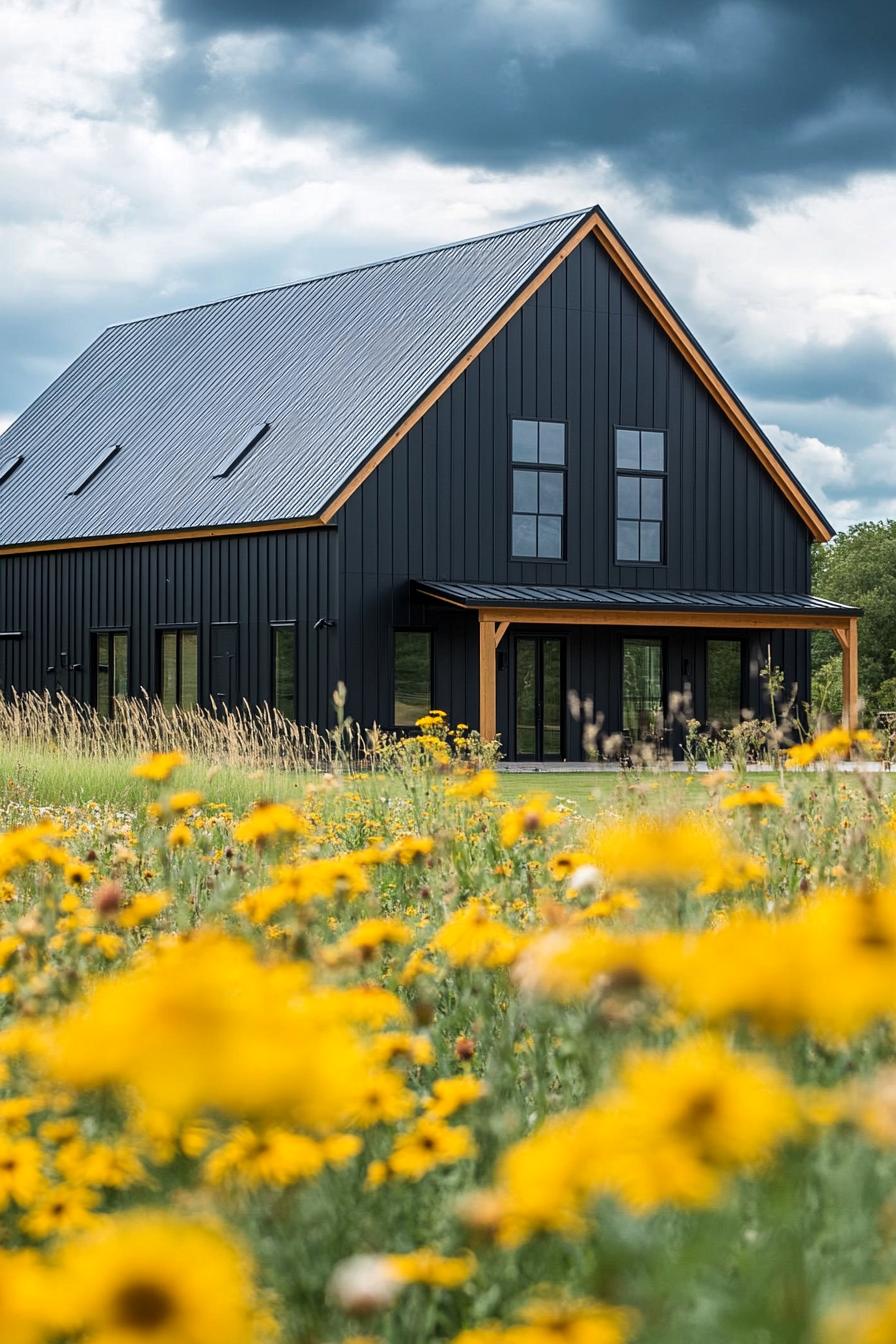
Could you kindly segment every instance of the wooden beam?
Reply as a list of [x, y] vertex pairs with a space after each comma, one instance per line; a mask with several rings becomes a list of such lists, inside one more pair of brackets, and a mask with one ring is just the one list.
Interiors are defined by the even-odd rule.
[[46, 542], [0, 546], [0, 555], [31, 554], [51, 551], [62, 552], [72, 549], [78, 549], [188, 540], [204, 540], [236, 536], [319, 528], [326, 525], [320, 517], [306, 519], [281, 520], [267, 523], [209, 527], [140, 534], [123, 534], [111, 536], [68, 539]]
[[493, 621], [481, 620], [479, 626], [479, 730], [481, 738], [486, 741], [492, 741], [497, 735], [496, 712], [496, 627]]
[[483, 607], [479, 609], [479, 622], [494, 623], [644, 627], [676, 627], [718, 629], [822, 629], [846, 632], [856, 617], [801, 613], [739, 613], [710, 611], [696, 612], [665, 610], [633, 611], [629, 610]]
[[495, 648], [499, 645], [507, 631], [511, 622], [504, 620], [497, 625], [495, 637]]
[[850, 620], [842, 655], [842, 683], [843, 725], [850, 733], [857, 730], [859, 718], [858, 655], [858, 619], [853, 617]]
[[324, 522], [329, 523], [350, 497], [444, 393], [462, 374], [536, 291], [591, 232], [599, 218], [596, 212], [590, 212], [562, 246], [536, 273], [453, 365], [442, 376], [378, 447], [323, 510], [321, 516]]
[[641, 267], [604, 219], [598, 215], [594, 223], [594, 234], [669, 339], [764, 466], [817, 541], [829, 541], [833, 535], [830, 528], [769, 447], [762, 435], [665, 301]]

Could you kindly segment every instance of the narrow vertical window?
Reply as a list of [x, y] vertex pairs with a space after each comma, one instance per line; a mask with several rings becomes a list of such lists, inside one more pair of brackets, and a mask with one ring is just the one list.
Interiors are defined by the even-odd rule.
[[273, 647], [273, 707], [287, 718], [296, 719], [296, 634], [294, 625], [282, 625], [272, 627]]
[[617, 428], [615, 434], [616, 518], [616, 562], [620, 564], [664, 564], [665, 559], [666, 442], [664, 432], [633, 429]]
[[708, 725], [716, 729], [726, 729], [737, 725], [741, 721], [742, 699], [742, 641], [727, 639], [708, 639], [706, 645], [706, 695], [707, 699], [706, 720]]
[[93, 640], [93, 678], [94, 704], [98, 712], [104, 717], [113, 717], [116, 700], [128, 696], [128, 636], [126, 632], [116, 632], [100, 631], [95, 634]]
[[427, 631], [398, 631], [394, 634], [394, 724], [398, 727], [413, 726], [419, 718], [428, 713], [432, 706], [432, 642], [431, 633]]
[[633, 639], [623, 641], [623, 731], [631, 743], [656, 742], [662, 737], [663, 725], [662, 643], [658, 640]]
[[511, 426], [512, 488], [512, 518], [511, 537], [513, 558], [563, 560], [565, 541], [566, 477], [566, 427], [563, 422], [514, 419]]
[[159, 695], [163, 708], [170, 711], [174, 706], [189, 707], [198, 704], [198, 636], [195, 629], [177, 629], [159, 631], [158, 655], [159, 659]]

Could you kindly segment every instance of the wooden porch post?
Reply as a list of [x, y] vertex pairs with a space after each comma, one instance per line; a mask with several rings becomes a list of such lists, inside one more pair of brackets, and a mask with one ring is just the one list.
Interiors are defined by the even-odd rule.
[[480, 618], [479, 629], [479, 731], [482, 738], [488, 741], [494, 739], [497, 733], [496, 716], [496, 621]]
[[842, 682], [843, 726], [853, 733], [858, 727], [858, 618], [852, 617], [841, 641], [842, 651]]

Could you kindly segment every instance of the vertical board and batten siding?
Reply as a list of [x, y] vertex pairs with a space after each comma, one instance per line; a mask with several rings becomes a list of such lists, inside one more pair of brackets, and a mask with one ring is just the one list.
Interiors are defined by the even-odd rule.
[[[590, 236], [566, 259], [346, 503], [339, 516], [342, 643], [351, 711], [360, 721], [390, 721], [392, 627], [427, 626], [435, 631], [434, 702], [469, 722], [476, 722], [476, 620], [446, 607], [427, 607], [413, 595], [412, 580], [501, 582], [582, 586], [808, 593], [810, 538], [803, 522], [597, 242]], [[510, 557], [510, 422], [514, 416], [567, 422], [567, 536], [564, 562], [516, 561]], [[624, 566], [615, 564], [613, 428], [618, 425], [663, 429], [667, 434], [666, 565]], [[610, 715], [621, 698], [609, 666], [618, 651], [612, 632], [566, 632], [568, 683]], [[809, 643], [806, 633], [776, 632], [772, 638], [757, 636], [804, 698], [807, 694]], [[508, 739], [510, 635], [497, 671], [499, 723]], [[686, 640], [667, 640], [667, 680], [671, 689], [681, 685], [681, 661], [703, 661], [681, 652]]]
[[[330, 717], [330, 695], [339, 677], [337, 629], [313, 630], [318, 618], [338, 618], [338, 548], [336, 530], [323, 528], [280, 533], [89, 548], [0, 557], [0, 630], [23, 632], [19, 638], [0, 638], [0, 691], [61, 690], [77, 699], [91, 699], [91, 634], [100, 627], [129, 630], [129, 693], [157, 693], [157, 631], [164, 626], [198, 626], [200, 699], [208, 703], [210, 627], [221, 622], [239, 625], [235, 698], [257, 704], [272, 700], [272, 623], [297, 622], [297, 710], [302, 721], [326, 726]], [[69, 664], [81, 664], [78, 672], [63, 669], [61, 653]]]

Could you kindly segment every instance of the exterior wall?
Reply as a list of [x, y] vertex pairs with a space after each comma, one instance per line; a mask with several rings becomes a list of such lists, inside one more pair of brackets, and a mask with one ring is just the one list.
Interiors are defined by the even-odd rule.
[[[426, 607], [413, 595], [413, 579], [796, 593], [810, 591], [810, 534], [771, 478], [711, 399], [597, 242], [591, 236], [559, 268], [345, 504], [337, 519], [340, 539], [341, 624], [350, 710], [359, 721], [389, 723], [391, 696], [391, 627], [423, 624], [435, 629], [435, 701], [455, 716], [476, 723], [476, 631], [448, 636], [464, 629], [462, 616]], [[516, 416], [567, 421], [567, 548], [564, 562], [521, 562], [510, 559], [510, 420]], [[624, 566], [614, 564], [614, 497], [613, 428], [617, 424], [667, 431], [667, 565]], [[809, 642], [802, 636], [786, 636], [785, 674], [808, 694], [807, 653], [795, 653]], [[576, 687], [575, 659], [569, 659], [569, 684], [587, 694], [585, 673]]]
[[[329, 528], [229, 538], [76, 549], [0, 558], [0, 631], [22, 631], [21, 638], [0, 638], [0, 690], [62, 690], [76, 699], [91, 699], [91, 632], [101, 627], [127, 628], [130, 633], [129, 688], [132, 695], [157, 692], [156, 630], [161, 626], [196, 625], [199, 632], [199, 690], [201, 702], [208, 704], [211, 630], [214, 623], [239, 623], [237, 692], [233, 697], [255, 703], [271, 700], [271, 623], [297, 621], [297, 713], [305, 722], [328, 722], [330, 695], [339, 677], [337, 628], [312, 629], [317, 619], [337, 617], [338, 585], [337, 533]], [[62, 663], [80, 665], [80, 671], [65, 670]]]

